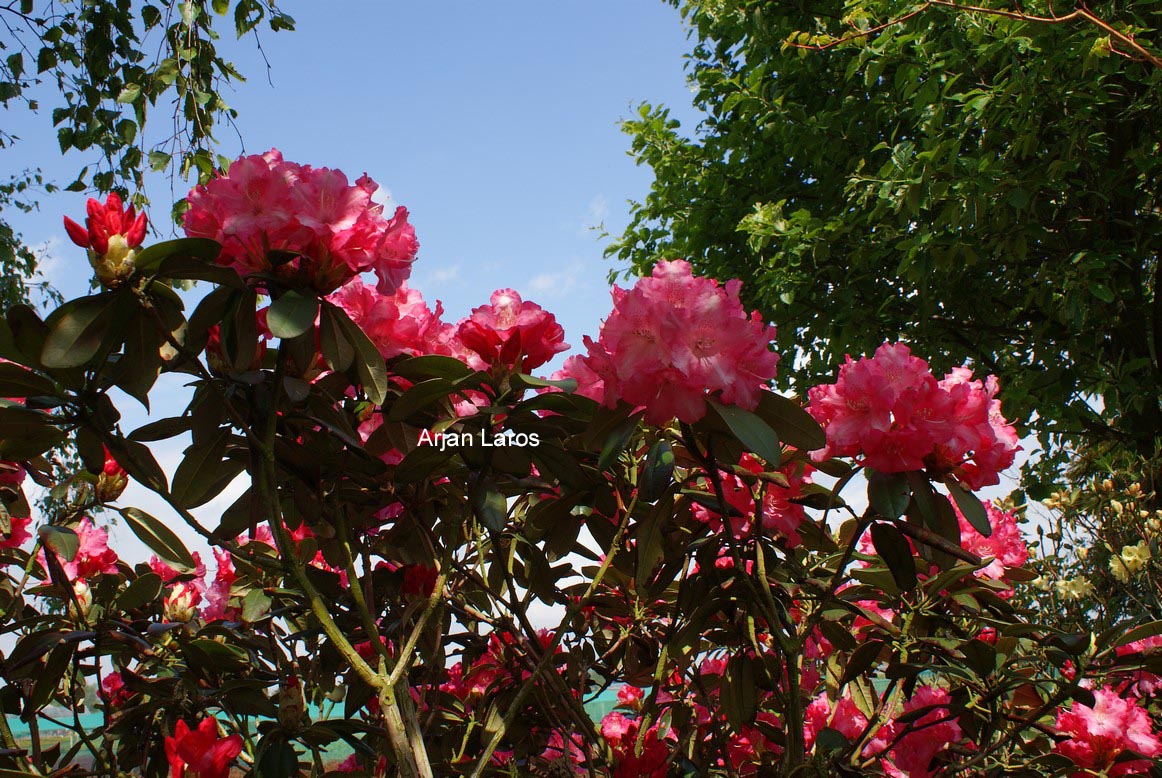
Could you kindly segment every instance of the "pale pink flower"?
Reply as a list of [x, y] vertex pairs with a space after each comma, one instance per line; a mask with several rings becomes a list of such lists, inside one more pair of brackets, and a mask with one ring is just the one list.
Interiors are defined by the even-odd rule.
[[811, 455], [818, 461], [833, 456], [855, 456], [861, 464], [885, 473], [927, 469], [937, 475], [954, 474], [973, 490], [999, 482], [999, 472], [1012, 464], [1018, 447], [1015, 429], [1001, 415], [995, 378], [973, 380], [969, 368], [956, 368], [938, 382], [925, 361], [912, 355], [906, 345], [883, 343], [872, 357], [853, 361], [849, 355], [835, 383], [810, 388], [808, 410], [826, 430], [827, 446]]
[[[659, 261], [650, 276], [640, 279], [630, 291], [613, 287], [614, 309], [602, 325], [598, 343], [587, 339], [588, 355], [583, 358], [591, 376], [600, 377], [603, 402], [611, 408], [620, 400], [645, 409], [645, 420], [652, 424], [663, 424], [675, 418], [690, 424], [705, 415], [707, 395], [713, 395], [723, 403], [755, 409], [762, 389], [775, 375], [778, 356], [768, 348], [775, 335], [774, 327], [766, 326], [757, 312], [747, 315], [739, 299], [740, 282], [736, 279], [721, 287], [713, 280], [694, 276], [687, 261]], [[595, 380], [583, 383], [582, 393], [594, 393]]]
[[224, 550], [214, 549], [213, 551], [217, 566], [214, 580], [210, 583], [205, 592], [206, 605], [202, 610], [202, 617], [208, 622], [227, 618], [233, 614], [228, 607], [231, 592], [231, 588], [237, 576], [230, 553]]
[[[1125, 751], [1151, 759], [1162, 755], [1162, 742], [1155, 733], [1149, 713], [1134, 700], [1122, 698], [1109, 687], [1094, 690], [1095, 704], [1091, 707], [1075, 701], [1070, 709], [1059, 711], [1056, 721], [1058, 732], [1068, 737], [1057, 744], [1055, 751], [1069, 757], [1080, 767], [1096, 771], [1105, 770], [1107, 775], [1116, 776], [1145, 774], [1153, 763], [1146, 759], [1125, 761], [1115, 764], [1115, 759]], [[1073, 775], [1080, 776], [1086, 774], [1079, 770]]]
[[984, 577], [996, 580], [1004, 580], [1007, 571], [1024, 565], [1029, 557], [1028, 549], [1014, 513], [998, 509], [990, 502], [982, 500], [992, 529], [991, 535], [987, 538], [977, 532], [962, 514], [954, 501], [950, 500], [958, 518], [962, 548], [986, 560], [992, 560], [984, 567], [974, 573], [979, 577]]
[[456, 339], [454, 326], [441, 321], [442, 305], [438, 300], [434, 311], [428, 308], [420, 293], [401, 282], [395, 292], [387, 295], [380, 293], [375, 287], [365, 284], [358, 278], [353, 278], [327, 299], [344, 310], [348, 315], [368, 336], [386, 359], [405, 353], [414, 356], [432, 354], [452, 356], [467, 360], [464, 350]]
[[931, 778], [938, 772], [934, 769], [934, 761], [938, 754], [962, 738], [962, 730], [948, 707], [950, 699], [946, 689], [926, 685], [918, 687], [904, 706], [904, 713], [914, 714], [920, 711], [928, 711], [903, 724], [893, 719], [879, 730], [869, 744], [867, 753], [879, 753], [883, 758], [883, 766], [886, 774], [895, 778]]
[[391, 295], [408, 276], [419, 248], [405, 208], [399, 207], [390, 219], [383, 216], [383, 206], [372, 201], [378, 185], [364, 174], [352, 186], [343, 172], [287, 162], [276, 149], [265, 154], [240, 157], [230, 165], [229, 172], [193, 189], [187, 199], [190, 206], [182, 221], [187, 236], [212, 238], [223, 245], [219, 263], [235, 268], [243, 277], [263, 273], [305, 277], [319, 292], [327, 293], [366, 270], [377, 274], [379, 292]]

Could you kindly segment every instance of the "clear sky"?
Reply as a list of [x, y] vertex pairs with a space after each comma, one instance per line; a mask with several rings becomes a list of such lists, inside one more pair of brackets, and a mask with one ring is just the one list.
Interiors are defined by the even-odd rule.
[[[444, 301], [447, 320], [455, 322], [499, 287], [511, 287], [555, 313], [575, 348], [584, 334], [596, 335], [600, 320], [610, 309], [603, 245], [593, 228], [602, 223], [615, 235], [626, 222], [628, 199], [640, 199], [648, 190], [651, 174], [626, 155], [630, 140], [617, 127], [643, 100], [670, 105], [678, 119], [694, 120], [683, 68], [686, 34], [676, 10], [660, 0], [503, 0], [491, 3], [444, 0], [282, 3], [299, 24], [296, 32], [263, 35], [262, 45], [271, 67], [269, 76], [251, 41], [238, 43], [233, 58], [249, 80], [226, 99], [239, 111], [240, 138], [225, 127], [219, 131], [223, 154], [258, 153], [277, 146], [290, 161], [342, 169], [353, 179], [365, 171], [409, 209], [422, 247], [411, 282], [427, 299]], [[5, 214], [30, 243], [46, 246], [43, 268], [68, 299], [86, 293], [91, 273], [82, 251], [67, 243], [60, 217], [82, 218], [85, 195], [61, 193], [44, 198], [40, 214]], [[0, 156], [6, 166], [37, 167], [63, 187], [88, 160], [79, 155], [61, 157], [47, 111], [39, 117], [6, 117], [7, 128], [24, 138], [18, 148]], [[155, 395], [155, 413], [179, 414], [186, 401], [180, 378], [163, 378]], [[168, 238], [169, 184], [160, 178], [149, 185], [153, 217]], [[178, 523], [165, 506], [134, 484], [121, 500]], [[112, 528], [113, 546], [133, 562], [147, 554], [122, 524]], [[238, 484], [197, 512], [210, 527], [242, 489]], [[174, 441], [154, 451], [171, 475], [185, 443]], [[123, 400], [126, 430], [145, 420], [133, 400]], [[192, 534], [177, 527], [195, 549]], [[152, 117], [164, 124], [164, 108]]]
[[[510, 286], [557, 314], [571, 344], [580, 345], [581, 334], [593, 334], [609, 303], [605, 274], [611, 269], [595, 227], [603, 223], [614, 233], [627, 221], [627, 200], [645, 195], [651, 175], [627, 156], [629, 140], [617, 126], [643, 100], [667, 103], [680, 116], [693, 116], [682, 64], [687, 40], [677, 11], [660, 0], [508, 0], [490, 3], [444, 0], [318, 3], [284, 2], [299, 25], [295, 33], [263, 34], [262, 45], [271, 66], [269, 76], [251, 41], [243, 39], [233, 57], [249, 80], [226, 98], [238, 110], [241, 139], [225, 126], [218, 131], [223, 154], [258, 153], [277, 146], [292, 161], [342, 169], [353, 179], [365, 171], [410, 211], [422, 247], [411, 282], [429, 299], [442, 299], [452, 322], [483, 302], [494, 288]], [[49, 241], [51, 278], [71, 297], [85, 292], [84, 255], [62, 244], [61, 215], [82, 216], [84, 195], [59, 194], [45, 200], [42, 213], [17, 220], [30, 244]], [[61, 159], [47, 114], [21, 123], [22, 146], [0, 158], [40, 167], [63, 186], [87, 160], [78, 154]], [[168, 212], [168, 183], [159, 180], [149, 185], [154, 218], [163, 222]], [[165, 124], [164, 108], [158, 107], [152, 119]]]

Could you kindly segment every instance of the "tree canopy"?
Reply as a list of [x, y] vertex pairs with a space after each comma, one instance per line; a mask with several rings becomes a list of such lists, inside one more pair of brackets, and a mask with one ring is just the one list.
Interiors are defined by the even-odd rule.
[[[214, 155], [215, 128], [237, 115], [221, 96], [227, 85], [244, 77], [219, 49], [222, 28], [228, 25], [240, 39], [265, 25], [274, 31], [294, 29], [294, 21], [271, 0], [196, 0], [150, 3], [125, 0], [75, 3], [11, 0], [0, 3], [0, 105], [8, 116], [21, 110], [50, 115], [62, 154], [78, 151], [85, 161], [75, 179], [64, 187], [72, 191], [140, 191], [147, 169], [206, 179], [221, 162]], [[43, 179], [35, 168], [22, 170], [0, 184], [0, 273], [6, 280], [0, 287], [0, 301], [5, 305], [24, 300], [38, 263], [35, 254], [21, 239], [2, 212], [36, 207], [38, 193], [55, 191], [57, 183]], [[9, 130], [0, 129], [0, 148], [13, 157], [20, 139]], [[164, 126], [162, 133], [144, 133], [150, 115], [150, 128]]]
[[1032, 426], [1046, 451], [1030, 481], [1038, 498], [1072, 446], [1085, 437], [1151, 456], [1162, 431], [1157, 387], [1161, 378], [1162, 304], [1156, 294], [1162, 227], [1159, 193], [1162, 78], [1159, 2], [1096, 3], [1075, 9], [989, 0], [971, 8], [948, 2], [715, 2], [711, 0], [671, 0], [681, 8], [691, 30], [690, 78], [703, 119], [694, 131], [679, 126], [665, 107], [645, 104], [625, 128], [632, 137], [632, 153], [657, 176], [646, 199], [632, 205], [632, 221], [608, 251], [640, 272], [660, 257], [686, 256], [702, 273], [747, 279], [748, 299], [779, 325], [779, 350], [799, 350], [808, 381], [828, 376], [843, 353], [868, 354], [885, 338], [903, 337], [943, 370], [968, 360], [1003, 379], [1006, 413]]

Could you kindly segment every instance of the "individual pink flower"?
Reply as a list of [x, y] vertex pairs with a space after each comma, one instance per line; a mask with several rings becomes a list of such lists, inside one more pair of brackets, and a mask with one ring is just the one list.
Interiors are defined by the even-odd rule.
[[[604, 378], [591, 367], [590, 362], [584, 355], [574, 355], [567, 357], [562, 368], [549, 375], [551, 380], [561, 380], [572, 379], [577, 382], [576, 394], [601, 402], [604, 397]], [[587, 346], [593, 342], [586, 336], [584, 340]], [[555, 388], [547, 391], [557, 391]]]
[[925, 361], [912, 355], [906, 345], [883, 343], [872, 357], [853, 361], [849, 355], [835, 383], [810, 388], [808, 410], [826, 430], [827, 446], [811, 455], [818, 461], [833, 456], [854, 456], [865, 466], [887, 473], [927, 469], [936, 475], [954, 474], [973, 490], [999, 483], [999, 472], [1011, 465], [1018, 447], [1015, 429], [1001, 417], [996, 380], [990, 376], [986, 381], [972, 380], [970, 369], [958, 367], [938, 382]]
[[31, 538], [31, 534], [29, 530], [32, 521], [31, 517], [24, 517], [10, 516], [11, 531], [6, 535], [0, 534], [0, 548], [17, 548], [21, 546]]
[[[114, 551], [108, 548], [108, 531], [94, 525], [88, 517], [84, 517], [74, 531], [78, 539], [78, 548], [73, 560], [68, 561], [58, 556], [61, 565], [70, 581], [87, 580], [95, 575], [105, 573], [114, 575], [117, 571], [116, 563], [119, 558]], [[43, 567], [46, 563], [43, 549], [39, 558]]]
[[626, 684], [620, 687], [617, 692], [617, 697], [619, 706], [635, 711], [639, 709], [644, 699], [644, 690], [638, 687]]
[[638, 719], [628, 717], [618, 711], [612, 711], [601, 720], [600, 731], [615, 756], [612, 778], [666, 778], [668, 771], [668, 761], [671, 749], [669, 732], [660, 733], [655, 722], [646, 733], [640, 753], [636, 749], [640, 724]]
[[124, 684], [124, 680], [120, 672], [112, 672], [103, 677], [100, 686], [100, 696], [108, 708], [114, 710], [121, 708], [132, 698], [133, 694]]
[[584, 776], [589, 774], [589, 770], [585, 766], [587, 762], [585, 752], [579, 743], [581, 737], [570, 734], [567, 739], [560, 731], [554, 730], [551, 734], [544, 749], [539, 756], [539, 762], [544, 765], [550, 770], [552, 775], [562, 775], [570, 772], [577, 776]]
[[213, 552], [217, 566], [214, 580], [210, 583], [205, 592], [206, 605], [202, 610], [202, 617], [208, 622], [227, 618], [233, 614], [228, 605], [231, 594], [231, 588], [237, 576], [230, 553], [226, 550], [214, 549]]
[[218, 263], [235, 268], [241, 275], [268, 274], [302, 277], [321, 293], [329, 293], [362, 272], [371, 271], [377, 275], [379, 292], [391, 295], [408, 276], [419, 248], [405, 208], [399, 207], [390, 219], [383, 216], [383, 206], [372, 201], [378, 185], [364, 174], [352, 186], [343, 172], [287, 162], [276, 149], [261, 155], [243, 156], [231, 164], [229, 172], [193, 189], [187, 199], [190, 206], [182, 221], [187, 236], [211, 238], [223, 245]]
[[173, 735], [165, 738], [165, 751], [170, 767], [170, 778], [229, 778], [231, 764], [243, 749], [243, 738], [237, 733], [224, 738], [219, 737], [218, 723], [213, 717], [202, 719], [195, 729], [190, 729], [185, 721], [179, 720]]
[[207, 570], [199, 552], [194, 551], [191, 555], [196, 565], [192, 571], [188, 569], [181, 569], [153, 554], [148, 561], [149, 568], [161, 578], [164, 585], [172, 585], [180, 576], [192, 574], [193, 578], [188, 581], [201, 592], [205, 589], [205, 577]]
[[405, 353], [414, 356], [433, 354], [462, 357], [463, 349], [456, 339], [454, 326], [441, 320], [442, 304], [437, 301], [435, 311], [429, 309], [419, 292], [401, 282], [396, 292], [386, 295], [358, 278], [353, 278], [327, 298], [343, 310], [368, 336], [386, 359]]
[[640, 279], [630, 291], [613, 287], [614, 309], [603, 324], [597, 343], [586, 338], [588, 353], [583, 359], [588, 374], [572, 367], [573, 377], [593, 379], [582, 383], [581, 393], [594, 397], [596, 383], [600, 380], [602, 401], [612, 408], [619, 400], [645, 409], [645, 420], [652, 424], [664, 424], [676, 417], [683, 422], [697, 422], [705, 413], [708, 394], [724, 403], [751, 409], [757, 406], [761, 388], [775, 376], [778, 356], [768, 348], [775, 335], [774, 328], [766, 325], [756, 311], [748, 316], [739, 299], [740, 281], [734, 279], [721, 288], [715, 280], [694, 276], [687, 261], [659, 261], [650, 276]]
[[1013, 512], [1000, 510], [990, 502], [982, 500], [992, 531], [988, 538], [977, 532], [962, 514], [954, 501], [950, 500], [958, 518], [962, 548], [986, 560], [992, 559], [985, 567], [976, 572], [976, 576], [1005, 581], [1006, 572], [1024, 565], [1029, 557], [1028, 548], [1017, 522], [1017, 517]]
[[851, 697], [849, 690], [845, 690], [844, 695], [833, 705], [826, 693], [821, 693], [806, 707], [804, 719], [804, 743], [807, 750], [812, 749], [819, 732], [827, 727], [839, 732], [850, 741], [854, 742], [863, 732], [868, 722]]
[[499, 289], [491, 295], [489, 304], [475, 308], [469, 317], [460, 321], [456, 329], [457, 338], [467, 351], [467, 363], [475, 370], [486, 370], [496, 365], [528, 372], [547, 362], [557, 353], [569, 348], [563, 340], [564, 333], [554, 316], [536, 304], [522, 299], [513, 289]]
[[[1069, 709], [1060, 711], [1057, 716], [1056, 727], [1060, 734], [1068, 737], [1056, 745], [1055, 751], [1070, 758], [1080, 767], [1095, 771], [1104, 771], [1109, 776], [1143, 775], [1149, 772], [1152, 758], [1162, 756], [1162, 741], [1154, 732], [1149, 713], [1134, 700], [1122, 698], [1109, 687], [1094, 690], [1095, 704], [1091, 707], [1075, 701]], [[1124, 751], [1147, 758], [1114, 763]], [[1073, 774], [1079, 776], [1089, 774], [1079, 770]]]

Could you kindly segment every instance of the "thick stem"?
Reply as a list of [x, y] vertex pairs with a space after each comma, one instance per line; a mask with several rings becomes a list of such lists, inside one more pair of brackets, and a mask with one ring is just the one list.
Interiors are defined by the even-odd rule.
[[[406, 718], [395, 689], [388, 681], [387, 667], [381, 657], [379, 671], [372, 669], [363, 659], [335, 622], [326, 602], [308, 576], [304, 564], [298, 555], [296, 545], [284, 525], [277, 490], [277, 470], [273, 444], [277, 434], [278, 410], [282, 377], [287, 357], [280, 347], [273, 382], [273, 397], [257, 451], [262, 465], [256, 474], [255, 485], [263, 505], [267, 510], [271, 527], [280, 555], [289, 565], [292, 576], [306, 597], [311, 611], [332, 643], [364, 681], [377, 691], [383, 718], [401, 776], [405, 778], [434, 778], [409, 696], [407, 702], [412, 715]], [[404, 697], [408, 694], [405, 684]]]

